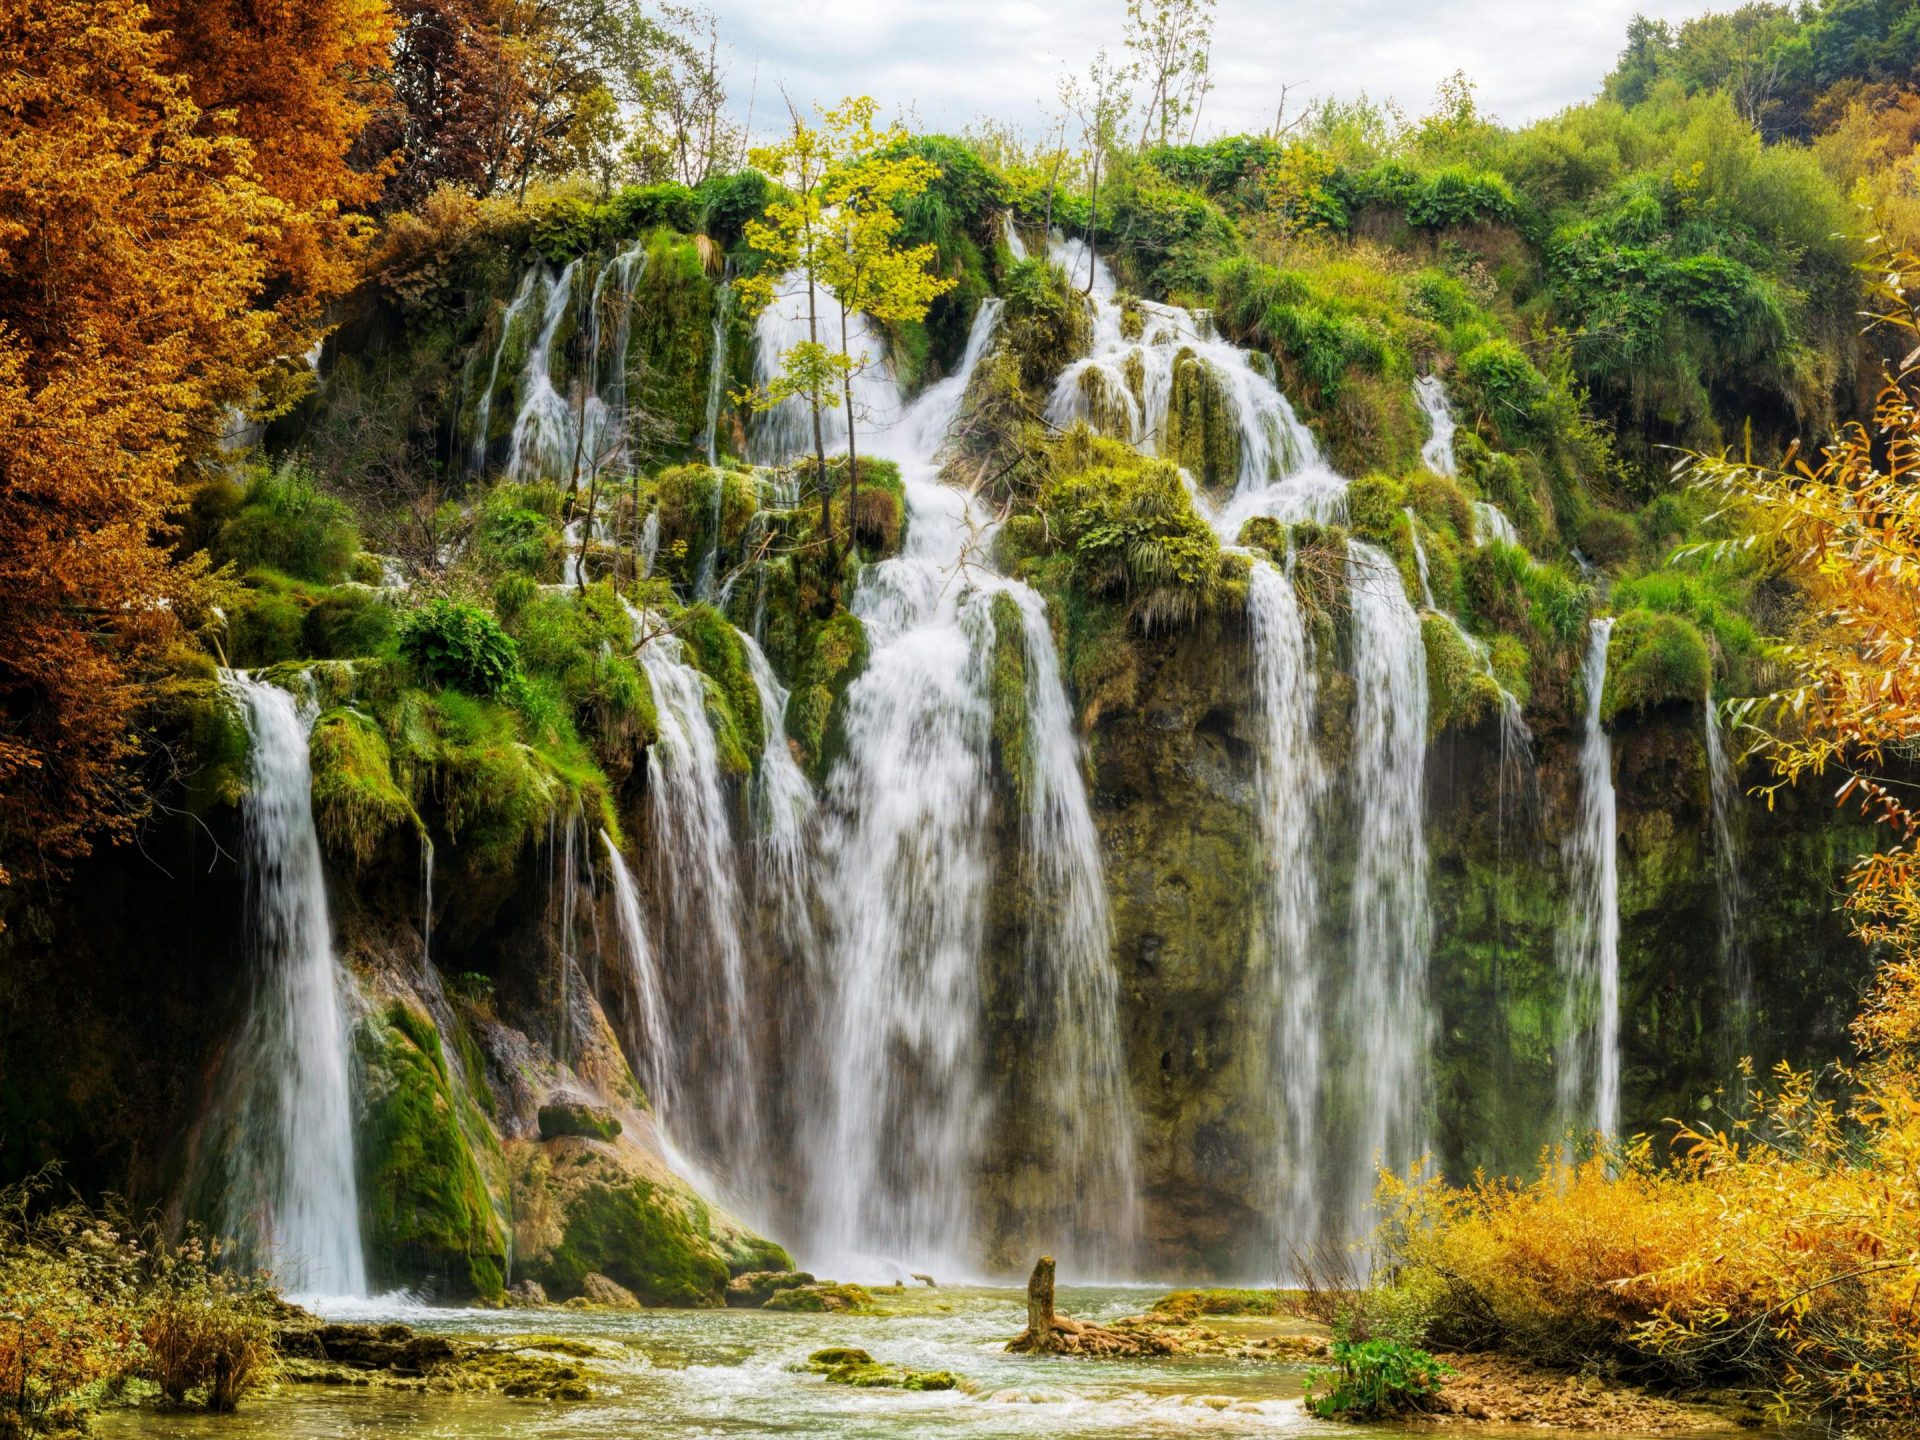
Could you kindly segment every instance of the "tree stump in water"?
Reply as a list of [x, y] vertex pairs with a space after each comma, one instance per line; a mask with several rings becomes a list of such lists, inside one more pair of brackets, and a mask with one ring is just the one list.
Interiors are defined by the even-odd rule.
[[1005, 1347], [1009, 1353], [1128, 1357], [1173, 1354], [1176, 1347], [1165, 1337], [1149, 1332], [1118, 1331], [1056, 1314], [1055, 1307], [1055, 1262], [1049, 1255], [1039, 1258], [1027, 1286], [1028, 1327]]

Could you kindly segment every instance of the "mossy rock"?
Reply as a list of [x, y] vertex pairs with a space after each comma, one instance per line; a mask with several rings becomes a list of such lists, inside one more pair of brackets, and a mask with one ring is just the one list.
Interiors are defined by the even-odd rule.
[[385, 648], [394, 634], [394, 612], [378, 591], [362, 583], [349, 583], [333, 587], [314, 601], [302, 620], [303, 653], [311, 657], [344, 659], [377, 654]]
[[1009, 593], [995, 593], [990, 606], [994, 635], [989, 671], [989, 690], [995, 779], [1007, 787], [1017, 811], [1024, 811], [1031, 780], [1031, 763], [1028, 715], [1028, 668], [1023, 615], [1018, 603]]
[[1391, 545], [1396, 531], [1404, 529], [1407, 487], [1395, 477], [1374, 471], [1353, 480], [1348, 489], [1349, 522], [1354, 534]]
[[852, 612], [840, 609], [821, 622], [807, 626], [800, 640], [802, 659], [786, 714], [787, 734], [801, 746], [802, 762], [816, 780], [822, 779], [843, 745], [838, 723], [840, 703], [850, 685], [864, 670], [870, 653], [864, 624]]
[[538, 1125], [541, 1138], [547, 1140], [568, 1136], [607, 1141], [614, 1139], [622, 1133], [622, 1122], [610, 1108], [581, 1103], [559, 1102], [540, 1106], [538, 1112]]
[[1234, 403], [1224, 380], [1211, 363], [1185, 347], [1174, 357], [1169, 404], [1162, 453], [1182, 464], [1202, 487], [1217, 494], [1230, 491], [1237, 482], [1241, 461], [1241, 440]]
[[813, 1352], [808, 1358], [806, 1370], [822, 1375], [829, 1383], [861, 1388], [879, 1388], [918, 1392], [937, 1392], [957, 1389], [960, 1381], [949, 1371], [921, 1371], [874, 1361], [867, 1351], [851, 1347], [832, 1347]]
[[1086, 352], [1092, 340], [1092, 318], [1086, 301], [1059, 267], [1040, 256], [1013, 264], [1005, 278], [1005, 302], [1001, 319], [1003, 342], [1018, 365], [1022, 383], [1033, 390], [1047, 387], [1065, 362]]
[[1289, 1313], [1288, 1296], [1280, 1290], [1220, 1288], [1177, 1290], [1157, 1299], [1150, 1308], [1150, 1313], [1187, 1323], [1201, 1316], [1275, 1316]]
[[312, 802], [316, 829], [324, 846], [335, 855], [349, 858], [357, 869], [364, 869], [390, 837], [406, 829], [424, 835], [424, 827], [411, 801], [394, 781], [388, 744], [373, 720], [355, 710], [342, 708], [326, 712], [316, 721], [310, 738]]
[[450, 1298], [476, 1298], [498, 1303], [503, 1296], [508, 1243], [474, 1147], [494, 1145], [491, 1131], [451, 1077], [438, 1030], [425, 1014], [398, 1000], [360, 1024], [355, 1034], [364, 1109], [358, 1140], [362, 1218], [374, 1283], [383, 1288], [437, 1286]]
[[1428, 611], [1420, 616], [1426, 660], [1429, 703], [1428, 731], [1431, 738], [1454, 726], [1467, 727], [1486, 717], [1499, 702], [1498, 687], [1481, 660], [1450, 618]]
[[[646, 1305], [698, 1308], [722, 1305], [729, 1277], [725, 1257], [714, 1237], [710, 1214], [702, 1203], [663, 1184], [608, 1168], [593, 1169], [585, 1181], [554, 1192], [551, 1178], [544, 1183], [548, 1193], [528, 1200], [557, 1207], [556, 1235], [551, 1244], [517, 1258], [517, 1271], [541, 1283], [551, 1294], [572, 1297], [584, 1294], [589, 1275], [600, 1274], [633, 1292]], [[516, 1189], [518, 1195], [534, 1179], [523, 1170]], [[567, 1169], [564, 1161], [546, 1172], [551, 1177]]]
[[1701, 703], [1707, 694], [1712, 674], [1711, 650], [1697, 628], [1682, 616], [1636, 609], [1617, 619], [1610, 641], [1605, 688], [1601, 705], [1602, 719], [1610, 722], [1624, 710], [1649, 708], [1670, 703]]
[[818, 1283], [810, 1272], [791, 1270], [749, 1272], [738, 1275], [729, 1281], [726, 1292], [726, 1303], [731, 1308], [762, 1308], [776, 1293]]
[[813, 1313], [859, 1313], [871, 1310], [874, 1296], [864, 1287], [856, 1284], [835, 1282], [817, 1282], [813, 1284], [780, 1289], [769, 1298], [761, 1308], [768, 1310]]
[[712, 720], [722, 768], [740, 777], [750, 773], [766, 742], [762, 710], [745, 645], [739, 632], [711, 606], [700, 604], [687, 608], [676, 631], [691, 661], [709, 679], [708, 712]]

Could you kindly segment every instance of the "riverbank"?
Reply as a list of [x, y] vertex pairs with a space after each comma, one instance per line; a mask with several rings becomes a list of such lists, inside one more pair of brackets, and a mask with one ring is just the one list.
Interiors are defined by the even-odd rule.
[[[1371, 1436], [1406, 1433], [1404, 1425], [1327, 1422], [1309, 1415], [1300, 1398], [1319, 1343], [1310, 1325], [1289, 1317], [1222, 1317], [1155, 1327], [1179, 1344], [1166, 1358], [1103, 1360], [1008, 1355], [1003, 1347], [1024, 1323], [1024, 1294], [1014, 1289], [917, 1287], [877, 1293], [871, 1313], [751, 1311], [440, 1310], [410, 1307], [317, 1321], [306, 1329], [328, 1356], [288, 1361], [284, 1379], [228, 1417], [121, 1408], [100, 1415], [95, 1432], [115, 1440], [328, 1440], [373, 1433], [600, 1440], [608, 1433], [794, 1435], [890, 1440], [929, 1436], [976, 1440], [1039, 1436], [1148, 1440], [1161, 1436], [1265, 1434]], [[1733, 1418], [1639, 1398], [1611, 1385], [1590, 1405], [1557, 1394], [1541, 1379], [1533, 1434], [1607, 1433], [1640, 1439], [1678, 1433], [1719, 1440], [1748, 1432]], [[1529, 1417], [1511, 1402], [1528, 1390], [1498, 1383], [1505, 1371], [1478, 1360], [1459, 1363], [1472, 1398], [1444, 1418], [1465, 1432], [1511, 1433]], [[863, 1350], [876, 1365], [904, 1374], [950, 1374], [951, 1390], [838, 1383], [810, 1357], [828, 1348]], [[1159, 1293], [1148, 1288], [1061, 1289], [1061, 1310], [1107, 1326], [1144, 1314]]]

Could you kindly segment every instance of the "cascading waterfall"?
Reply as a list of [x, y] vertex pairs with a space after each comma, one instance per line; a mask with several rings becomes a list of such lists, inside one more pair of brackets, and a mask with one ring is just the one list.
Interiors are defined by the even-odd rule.
[[1256, 795], [1268, 886], [1260, 936], [1265, 948], [1271, 1013], [1267, 1094], [1274, 1107], [1277, 1160], [1274, 1246], [1282, 1257], [1311, 1249], [1321, 1234], [1321, 1189], [1318, 1162], [1319, 1102], [1322, 1079], [1321, 993], [1312, 955], [1312, 937], [1318, 906], [1314, 853], [1316, 810], [1327, 780], [1313, 738], [1317, 697], [1311, 647], [1291, 575], [1264, 561], [1255, 561], [1250, 574], [1248, 604], [1257, 710]]
[[1583, 677], [1586, 693], [1585, 732], [1579, 759], [1580, 797], [1577, 824], [1564, 846], [1570, 874], [1570, 906], [1559, 949], [1567, 989], [1562, 1034], [1565, 1050], [1558, 1073], [1562, 1127], [1615, 1135], [1619, 1121], [1620, 1095], [1619, 933], [1616, 804], [1610, 739], [1601, 720], [1612, 618], [1592, 620]]
[[491, 359], [487, 386], [477, 406], [475, 436], [469, 454], [469, 467], [476, 471], [483, 470], [486, 460], [493, 399], [497, 386], [504, 356], [522, 316], [530, 304], [541, 273], [538, 267], [528, 268], [519, 283], [502, 317], [499, 336]]
[[705, 452], [708, 465], [715, 468], [718, 464], [718, 436], [721, 405], [725, 395], [725, 383], [727, 372], [727, 329], [732, 314], [734, 293], [731, 285], [724, 283], [716, 290], [704, 429]]
[[236, 1042], [227, 1091], [238, 1129], [222, 1229], [229, 1235], [256, 1237], [257, 1254], [291, 1292], [355, 1297], [366, 1293], [354, 1160], [348, 1032], [331, 932], [320, 849], [312, 813], [308, 739], [316, 707], [240, 671], [225, 671], [222, 683], [245, 717], [250, 743], [250, 788], [242, 806], [248, 890], [248, 931], [255, 957], [254, 989], [248, 1019]]
[[676, 1138], [694, 1148], [732, 1179], [738, 1199], [750, 1203], [759, 1198], [766, 1151], [758, 1078], [748, 1031], [752, 1016], [741, 920], [745, 913], [718, 747], [707, 706], [707, 678], [685, 658], [681, 641], [636, 611], [633, 618], [638, 657], [654, 692], [659, 736], [648, 752], [648, 804], [654, 842], [648, 849], [653, 871], [650, 890], [663, 907], [658, 930], [660, 972], [669, 977], [670, 1009], [685, 1021], [673, 1040], [678, 1092]]
[[[980, 306], [959, 369], [903, 408], [897, 394], [869, 396], [863, 408], [899, 418], [867, 439], [867, 450], [900, 465], [910, 522], [903, 552], [867, 569], [851, 602], [869, 636], [869, 663], [845, 697], [845, 755], [829, 776], [823, 801], [820, 879], [832, 1032], [825, 1038], [826, 1104], [815, 1114], [811, 1192], [813, 1249], [842, 1270], [915, 1262], [963, 1270], [973, 1262], [974, 1198], [988, 1116], [982, 1077], [983, 937], [993, 862], [990, 682], [995, 595], [1010, 595], [1019, 609], [1027, 655], [1031, 781], [1023, 828], [1023, 866], [1050, 903], [1028, 950], [1030, 992], [1046, 1003], [1047, 1037], [1069, 1056], [1047, 1101], [1067, 1123], [1066, 1193], [1087, 1193], [1103, 1221], [1132, 1215], [1132, 1123], [1121, 1067], [1105, 893], [1070, 714], [1041, 600], [1026, 588], [994, 575], [980, 541], [991, 526], [965, 494], [938, 482], [939, 455], [974, 370], [992, 340], [1001, 305], [993, 299]], [[769, 309], [758, 328], [762, 372], [805, 333], [804, 319]], [[752, 443], [760, 455], [811, 447], [777, 411]], [[886, 370], [874, 364], [864, 378], [876, 390]]]
[[1732, 1063], [1752, 1054], [1753, 982], [1750, 960], [1745, 947], [1742, 920], [1745, 898], [1734, 812], [1738, 781], [1722, 735], [1718, 709], [1709, 690], [1704, 699], [1705, 747], [1708, 761], [1721, 957], [1729, 1008], [1728, 1041]]
[[1427, 980], [1429, 923], [1424, 818], [1428, 704], [1426, 658], [1419, 620], [1405, 594], [1397, 569], [1387, 554], [1364, 542], [1349, 541], [1348, 578], [1352, 599], [1354, 707], [1350, 783], [1358, 817], [1358, 846], [1353, 885], [1349, 979], [1344, 1029], [1352, 1044], [1356, 1110], [1343, 1168], [1345, 1235], [1364, 1234], [1376, 1165], [1403, 1168], [1424, 1151], [1427, 1071], [1432, 1022]]
[[1442, 381], [1437, 376], [1427, 375], [1415, 380], [1416, 398], [1429, 423], [1429, 437], [1422, 447], [1421, 459], [1426, 468], [1438, 475], [1452, 477], [1458, 473], [1453, 450], [1453, 442], [1457, 427]]
[[810, 823], [817, 807], [814, 790], [786, 742], [784, 725], [789, 692], [781, 685], [756, 638], [740, 632], [758, 697], [766, 740], [754, 772], [749, 791], [761, 886], [771, 899], [788, 942], [799, 953], [810, 953], [814, 936], [808, 845]]
[[1427, 555], [1420, 534], [1420, 523], [1412, 506], [1406, 506], [1403, 512], [1407, 521], [1416, 564], [1417, 575], [1421, 591], [1423, 607], [1430, 612], [1438, 610], [1431, 587]]
[[1475, 546], [1480, 547], [1492, 540], [1508, 545], [1524, 548], [1522, 539], [1514, 523], [1497, 505], [1486, 501], [1477, 500], [1472, 502], [1472, 510], [1475, 520]]
[[637, 1076], [663, 1127], [670, 1125], [675, 1104], [676, 1052], [664, 982], [649, 937], [637, 882], [613, 838], [603, 829], [600, 836], [611, 876], [616, 922], [635, 1004], [628, 1047]]

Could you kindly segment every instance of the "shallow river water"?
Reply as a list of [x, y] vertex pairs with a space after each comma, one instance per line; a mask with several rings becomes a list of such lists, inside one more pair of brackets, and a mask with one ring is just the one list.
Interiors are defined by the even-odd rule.
[[[855, 1440], [903, 1440], [907, 1437], [1128, 1437], [1272, 1435], [1405, 1436], [1410, 1427], [1329, 1424], [1306, 1413], [1301, 1402], [1305, 1366], [1211, 1359], [1129, 1362], [1026, 1358], [1004, 1354], [1004, 1343], [1024, 1326], [1024, 1294], [1012, 1289], [944, 1288], [880, 1294], [885, 1313], [861, 1316], [788, 1314], [759, 1311], [529, 1312], [356, 1307], [338, 1318], [399, 1319], [419, 1329], [475, 1338], [554, 1334], [593, 1342], [600, 1350], [592, 1402], [564, 1403], [390, 1390], [286, 1385], [248, 1401], [236, 1416], [208, 1417], [128, 1410], [100, 1417], [95, 1433], [118, 1440], [188, 1437], [198, 1440], [360, 1440], [397, 1434], [435, 1440], [607, 1440], [631, 1436], [720, 1437], [834, 1436]], [[835, 1386], [801, 1368], [810, 1352], [829, 1346], [858, 1346], [887, 1364], [952, 1371], [967, 1387], [953, 1392], [911, 1393]], [[1141, 1312], [1162, 1289], [1061, 1289], [1060, 1310], [1080, 1318], [1107, 1320]], [[1215, 1320], [1212, 1328], [1273, 1332], [1276, 1322]], [[1486, 1436], [1494, 1430], [1447, 1427], [1449, 1436]], [[1544, 1436], [1553, 1432], [1507, 1430], [1502, 1434]]]

